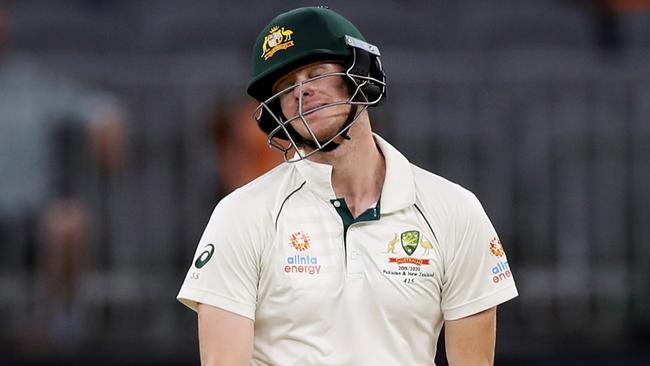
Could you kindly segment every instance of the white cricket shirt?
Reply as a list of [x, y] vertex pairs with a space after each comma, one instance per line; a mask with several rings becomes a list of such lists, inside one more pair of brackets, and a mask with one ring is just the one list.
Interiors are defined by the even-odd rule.
[[437, 341], [444, 320], [454, 320], [480, 312], [518, 296], [505, 254], [494, 229], [476, 197], [460, 186], [413, 165], [393, 147], [379, 137], [374, 136], [386, 160], [386, 176], [379, 203], [353, 220], [344, 200], [336, 197], [331, 185], [331, 166], [305, 160], [290, 164], [285, 163], [226, 197], [217, 206], [199, 243], [196, 254], [178, 296], [181, 302], [195, 310], [198, 303], [205, 303], [254, 320], [254, 347], [252, 365], [373, 365], [434, 365]]

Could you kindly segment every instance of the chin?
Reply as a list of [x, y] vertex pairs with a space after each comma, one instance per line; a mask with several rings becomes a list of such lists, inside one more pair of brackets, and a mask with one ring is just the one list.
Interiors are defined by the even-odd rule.
[[[344, 121], [338, 118], [331, 118], [322, 118], [311, 120], [308, 117], [307, 120], [308, 124], [313, 133], [318, 139], [319, 141], [323, 142], [327, 141], [336, 135], [340, 130], [343, 126]], [[311, 137], [308, 131], [303, 128], [299, 130], [303, 136]]]

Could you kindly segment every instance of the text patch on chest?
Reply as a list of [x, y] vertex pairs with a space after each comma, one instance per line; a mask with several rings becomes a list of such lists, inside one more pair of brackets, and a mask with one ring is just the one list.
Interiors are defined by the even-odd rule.
[[310, 236], [305, 233], [301, 230], [293, 233], [289, 235], [289, 244], [298, 254], [294, 254], [287, 257], [283, 269], [285, 273], [290, 274], [318, 275], [321, 271], [321, 265], [318, 256], [312, 253], [309, 253], [312, 246]]

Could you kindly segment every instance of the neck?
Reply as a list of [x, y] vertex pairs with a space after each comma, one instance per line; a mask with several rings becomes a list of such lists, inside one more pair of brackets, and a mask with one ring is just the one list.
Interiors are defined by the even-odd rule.
[[379, 200], [385, 176], [385, 160], [373, 137], [367, 112], [364, 112], [348, 132], [351, 140], [341, 139], [339, 147], [332, 151], [316, 153], [308, 159], [317, 162], [332, 165], [332, 186], [337, 197], [344, 198], [353, 216], [357, 217]]

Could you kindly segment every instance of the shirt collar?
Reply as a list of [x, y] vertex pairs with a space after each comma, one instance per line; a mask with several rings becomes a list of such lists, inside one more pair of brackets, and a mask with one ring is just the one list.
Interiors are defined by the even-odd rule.
[[[386, 164], [386, 174], [381, 196], [381, 214], [393, 212], [405, 208], [415, 203], [415, 187], [412, 170], [409, 161], [395, 148], [379, 136], [374, 134], [375, 141], [385, 158]], [[309, 188], [320, 197], [326, 200], [331, 200], [336, 198], [331, 182], [332, 165], [318, 163], [304, 159], [294, 164], [299, 173], [307, 182], [307, 187]]]
[[331, 178], [333, 167], [328, 164], [314, 162], [307, 159], [304, 159], [297, 162], [293, 163], [299, 173], [307, 182], [307, 187], [310, 189], [320, 197], [326, 200], [336, 199], [335, 193], [331, 184]]
[[386, 174], [382, 190], [381, 201], [381, 213], [387, 213], [397, 211], [412, 205], [415, 203], [415, 186], [411, 164], [399, 151], [379, 136], [375, 134], [375, 141], [385, 157], [386, 165]]

